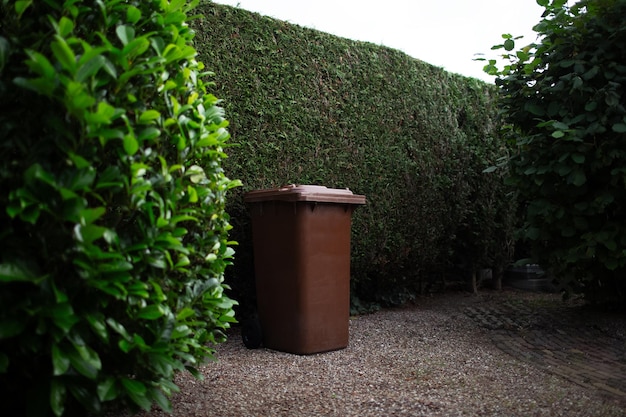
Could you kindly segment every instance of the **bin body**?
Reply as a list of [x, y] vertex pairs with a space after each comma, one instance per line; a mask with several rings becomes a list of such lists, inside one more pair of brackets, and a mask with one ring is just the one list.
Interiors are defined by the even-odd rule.
[[317, 186], [291, 186], [273, 190], [264, 190], [247, 194], [252, 222], [258, 313], [265, 347], [272, 349], [299, 354], [309, 354], [345, 348], [348, 344], [349, 333], [350, 283], [350, 239], [352, 214], [356, 205], [365, 203], [365, 196], [357, 196], [346, 190], [335, 190]]

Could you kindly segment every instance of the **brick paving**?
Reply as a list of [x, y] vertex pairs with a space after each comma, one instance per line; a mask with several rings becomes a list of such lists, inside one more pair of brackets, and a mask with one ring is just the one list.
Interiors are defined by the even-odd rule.
[[534, 365], [586, 388], [597, 390], [606, 397], [626, 406], [626, 314], [596, 312], [577, 303], [564, 303], [554, 297], [540, 295], [535, 297], [524, 297], [520, 299], [509, 299], [471, 305], [465, 308], [464, 312], [481, 326], [488, 330], [491, 339], [498, 348], [516, 358]]

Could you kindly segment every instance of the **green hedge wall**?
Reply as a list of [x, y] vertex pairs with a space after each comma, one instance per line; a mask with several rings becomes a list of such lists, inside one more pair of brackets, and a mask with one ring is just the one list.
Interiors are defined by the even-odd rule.
[[224, 99], [234, 147], [224, 167], [229, 176], [242, 179], [244, 185], [230, 201], [234, 240], [241, 242], [231, 282], [234, 288], [244, 291], [253, 274], [249, 222], [242, 195], [246, 191], [294, 183], [346, 188], [368, 197], [368, 205], [355, 211], [353, 226], [352, 271], [353, 295], [369, 300], [390, 300], [402, 293], [415, 291], [433, 273], [457, 265], [469, 270], [487, 266], [498, 266], [506, 261], [511, 232], [511, 199], [507, 197], [499, 173], [482, 173], [507, 151], [498, 136], [494, 88], [478, 80], [455, 75], [386, 47], [345, 39], [227, 6], [205, 3], [199, 8], [204, 17], [193, 22], [199, 58], [218, 74], [216, 94]]

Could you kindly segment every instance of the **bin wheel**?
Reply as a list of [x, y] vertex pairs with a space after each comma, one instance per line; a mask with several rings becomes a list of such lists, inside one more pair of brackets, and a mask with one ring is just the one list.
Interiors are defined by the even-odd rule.
[[262, 332], [260, 322], [257, 316], [249, 319], [243, 323], [242, 332], [242, 339], [245, 346], [249, 349], [257, 349], [261, 346], [262, 342]]

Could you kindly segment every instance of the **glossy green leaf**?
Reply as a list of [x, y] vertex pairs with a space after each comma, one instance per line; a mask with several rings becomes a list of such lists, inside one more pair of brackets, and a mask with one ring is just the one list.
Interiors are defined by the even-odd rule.
[[89, 410], [97, 414], [101, 411], [101, 406], [100, 402], [98, 398], [90, 387], [82, 385], [76, 384], [68, 384], [67, 387], [72, 396], [87, 410]]
[[103, 66], [104, 71], [111, 76], [114, 80], [117, 79], [117, 70], [113, 63], [108, 59], [105, 58], [105, 60]]
[[15, 10], [18, 16], [18, 18], [22, 16], [22, 15], [31, 5], [33, 0], [17, 0], [15, 3]]
[[80, 216], [81, 220], [81, 224], [86, 225], [93, 223], [104, 215], [106, 211], [106, 207], [97, 207], [95, 208], [89, 208], [81, 210]]
[[189, 200], [190, 203], [194, 203], [198, 202], [198, 194], [195, 188], [190, 185], [187, 188], [187, 192]]
[[112, 377], [108, 377], [102, 381], [98, 384], [97, 389], [98, 398], [103, 402], [114, 400], [118, 397], [119, 393], [116, 383], [116, 380]]
[[147, 411], [149, 411], [151, 404], [150, 400], [146, 396], [147, 391], [146, 387], [142, 382], [124, 377], [122, 377], [121, 380], [122, 385], [131, 400], [141, 408]]
[[170, 1], [169, 6], [167, 10], [168, 11], [168, 15], [178, 11], [186, 4], [187, 0], [174, 0]]
[[2, 263], [0, 266], [0, 282], [14, 282], [18, 281], [27, 282], [32, 282], [36, 283], [43, 279], [42, 277], [37, 277], [31, 270], [24, 266], [16, 263]]
[[139, 131], [137, 139], [142, 142], [145, 141], [150, 141], [154, 140], [160, 136], [162, 131], [158, 128], [154, 127], [148, 127], [143, 129]]
[[181, 338], [187, 336], [191, 334], [191, 329], [186, 325], [178, 325], [176, 327], [172, 333], [172, 339], [176, 339]]
[[76, 240], [82, 243], [90, 244], [96, 240], [102, 238], [108, 229], [104, 227], [91, 224], [87, 224], [83, 225], [81, 224], [77, 224], [74, 229], [74, 236]]
[[195, 184], [196, 184], [200, 183], [206, 179], [206, 174], [203, 169], [203, 168], [197, 165], [192, 165], [192, 166], [188, 168], [185, 175], [190, 177], [191, 182]]
[[154, 320], [159, 318], [164, 315], [164, 311], [162, 306], [153, 304], [147, 306], [139, 311], [138, 317], [143, 319]]
[[530, 57], [531, 56], [527, 53], [522, 51], [518, 51], [517, 50], [516, 55], [520, 61], [527, 61]]
[[50, 82], [54, 82], [56, 75], [56, 71], [53, 66], [50, 62], [47, 57], [40, 53], [35, 51], [27, 51], [28, 55], [30, 59], [26, 62], [30, 69]]
[[67, 392], [65, 383], [58, 378], [52, 378], [50, 388], [50, 406], [54, 414], [58, 417], [62, 416], [65, 410], [66, 392]]
[[617, 123], [612, 126], [612, 130], [617, 133], [626, 133], [626, 123]]
[[58, 33], [61, 37], [66, 38], [74, 29], [74, 22], [66, 16], [62, 16], [58, 23], [59, 32]]
[[535, 103], [531, 102], [526, 102], [524, 105], [524, 109], [536, 116], [543, 116], [545, 113], [545, 109], [541, 106]]
[[72, 162], [78, 169], [82, 169], [90, 167], [91, 165], [89, 161], [81, 156], [76, 154], [72, 152], [68, 152], [68, 156]]
[[176, 316], [176, 320], [183, 321], [190, 317], [191, 317], [195, 316], [196, 312], [192, 308], [188, 307], [184, 307]]
[[131, 59], [132, 59], [143, 54], [143, 53], [147, 51], [150, 46], [149, 40], [145, 37], [141, 37], [134, 39], [127, 44], [126, 44], [121, 53]]
[[53, 371], [53, 375], [57, 376], [65, 374], [69, 368], [70, 364], [70, 360], [63, 352], [59, 346], [55, 343], [53, 344], [51, 349], [52, 357]]
[[33, 91], [39, 94], [46, 96], [51, 96], [54, 94], [55, 86], [51, 83], [49, 79], [45, 78], [28, 79], [21, 77], [16, 77], [13, 81], [16, 85], [22, 88]]
[[93, 331], [97, 336], [105, 342], [109, 340], [109, 337], [104, 316], [96, 315], [90, 315], [85, 316]]
[[571, 182], [573, 185], [577, 186], [581, 186], [587, 182], [587, 178], [583, 170], [575, 170], [570, 174], [568, 178], [568, 182]]
[[124, 45], [126, 45], [133, 40], [134, 40], [135, 36], [135, 30], [132, 26], [126, 25], [119, 25], [116, 29], [116, 33], [119, 39], [122, 43]]
[[55, 34], [55, 39], [50, 45], [55, 58], [59, 61], [63, 68], [67, 70], [72, 76], [76, 71], [76, 57], [74, 53], [67, 43], [66, 43], [65, 39]]
[[77, 82], [72, 81], [68, 82], [66, 91], [67, 99], [66, 103], [71, 110], [83, 110], [95, 104], [96, 102], [95, 98], [86, 91], [85, 86]]
[[59, 303], [49, 308], [49, 313], [55, 325], [64, 332], [68, 333], [72, 328], [79, 320], [74, 311], [72, 305], [66, 302], [67, 303]]
[[69, 349], [67, 353], [71, 366], [79, 373], [87, 378], [91, 380], [95, 380], [98, 375], [98, 367], [93, 366], [99, 362], [91, 360], [88, 358], [84, 358], [82, 354], [77, 350], [73, 350]]
[[127, 155], [133, 155], [137, 152], [139, 148], [139, 144], [137, 140], [134, 135], [130, 134], [126, 134], [123, 139], [123, 146], [125, 151]]
[[127, 9], [126, 19], [128, 23], [133, 24], [137, 23], [141, 18], [142, 13], [141, 12], [137, 7], [130, 5]]
[[76, 72], [76, 80], [80, 82], [84, 82], [91, 77], [97, 74], [98, 71], [104, 66], [105, 60], [105, 56], [98, 55], [90, 59], [90, 60], [79, 66]]
[[86, 168], [74, 172], [69, 181], [67, 187], [73, 191], [80, 191], [89, 190], [93, 184], [96, 178], [96, 172], [94, 168], [88, 165]]
[[146, 124], [159, 119], [161, 116], [160, 112], [156, 110], [152, 109], [151, 110], [147, 110], [141, 113], [138, 122], [142, 124]]
[[155, 401], [158, 406], [164, 411], [168, 413], [172, 413], [172, 406], [170, 400], [164, 395], [162, 391], [157, 388], [151, 388], [150, 393], [150, 398]]
[[128, 342], [130, 341], [123, 339], [118, 341], [118, 346], [122, 352], [127, 353], [131, 352], [135, 346], [136, 345], [132, 342]]

